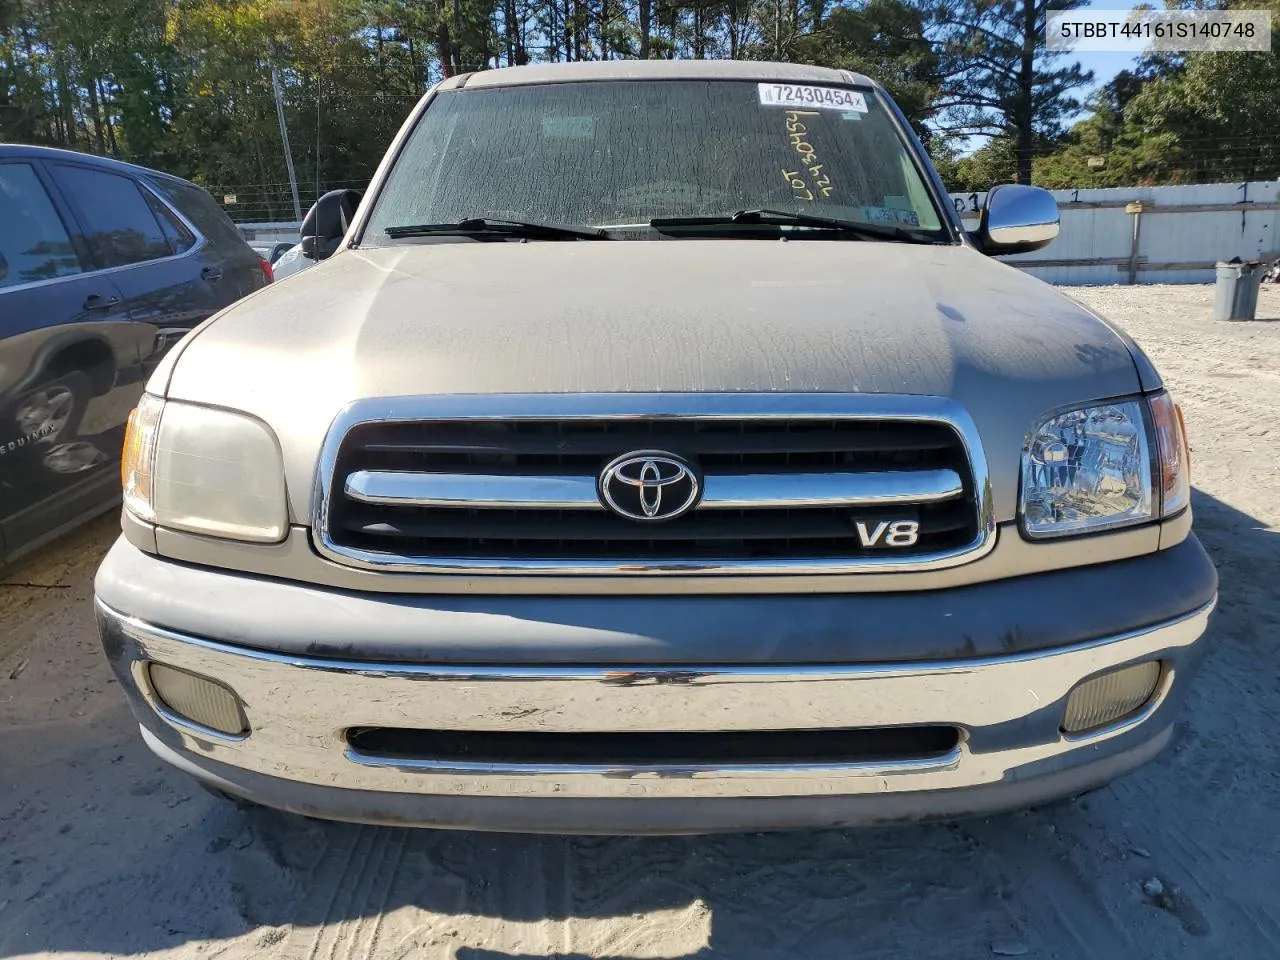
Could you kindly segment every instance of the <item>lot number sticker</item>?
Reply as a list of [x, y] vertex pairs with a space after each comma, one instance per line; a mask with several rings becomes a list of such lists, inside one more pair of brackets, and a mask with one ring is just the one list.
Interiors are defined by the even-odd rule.
[[759, 83], [758, 87], [760, 103], [764, 105], [791, 107], [805, 106], [846, 111], [854, 111], [865, 114], [868, 110], [865, 99], [862, 93], [841, 88], [787, 84]]

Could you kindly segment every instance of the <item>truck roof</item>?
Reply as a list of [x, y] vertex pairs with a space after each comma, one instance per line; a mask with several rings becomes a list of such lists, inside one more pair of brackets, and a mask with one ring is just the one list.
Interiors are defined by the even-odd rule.
[[438, 89], [475, 88], [544, 83], [585, 81], [713, 79], [838, 84], [854, 84], [877, 87], [876, 83], [865, 76], [842, 70], [800, 64], [726, 60], [621, 60], [539, 64], [495, 69], [462, 74], [444, 81]]

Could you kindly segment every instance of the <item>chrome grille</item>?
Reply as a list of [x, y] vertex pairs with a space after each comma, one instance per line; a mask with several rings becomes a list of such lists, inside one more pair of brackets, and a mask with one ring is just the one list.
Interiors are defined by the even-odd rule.
[[[877, 412], [888, 398], [776, 395], [617, 395], [594, 397], [444, 398], [361, 404], [336, 422], [326, 447], [316, 519], [322, 551], [334, 558], [367, 566], [411, 567], [427, 571], [656, 573], [910, 567], [956, 560], [982, 547], [990, 532], [982, 502], [986, 468], [974, 469], [976, 440], [966, 418], [947, 401], [933, 401], [935, 414]], [[606, 510], [597, 493], [597, 476], [610, 460], [634, 450], [662, 450], [686, 459], [702, 476], [703, 496], [688, 514], [660, 523], [635, 522]], [[919, 523], [919, 539], [911, 547], [864, 546], [856, 527], [905, 520]], [[917, 408], [925, 398], [897, 398], [904, 407]]]

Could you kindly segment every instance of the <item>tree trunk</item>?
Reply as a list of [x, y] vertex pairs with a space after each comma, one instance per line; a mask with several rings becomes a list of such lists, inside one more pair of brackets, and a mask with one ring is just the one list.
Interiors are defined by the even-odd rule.
[[561, 62], [561, 33], [558, 20], [560, 12], [555, 0], [547, 5], [548, 21], [548, 57], [551, 62]]
[[464, 73], [464, 66], [462, 62], [462, 49], [463, 45], [461, 23], [460, 0], [452, 0], [453, 40], [453, 61], [452, 68], [455, 74]]
[[781, 20], [782, 0], [774, 0], [774, 54], [773, 59], [776, 61], [782, 61]]
[[1032, 158], [1034, 142], [1034, 111], [1033, 104], [1034, 82], [1034, 64], [1036, 37], [1036, 0], [1023, 0], [1023, 38], [1018, 83], [1018, 113], [1016, 117], [1016, 182], [1030, 185], [1032, 178]]
[[574, 60], [573, 34], [574, 30], [573, 17], [573, 0], [564, 0], [563, 19], [563, 29], [565, 56], [566, 62]]
[[517, 26], [516, 21], [515, 0], [505, 0], [504, 6], [506, 51], [507, 63], [509, 67], [516, 64]]
[[56, 85], [62, 145], [73, 149], [77, 144], [75, 115], [69, 80], [65, 67], [61, 65], [59, 57], [59, 65], [56, 69]]
[[57, 107], [62, 145], [73, 148], [76, 144], [76, 131], [73, 100], [64, 51], [51, 41], [49, 47], [53, 63]]
[[109, 151], [113, 154], [118, 152], [118, 145], [114, 129], [114, 125], [111, 115], [111, 102], [106, 86], [99, 85], [99, 99], [102, 104], [105, 123], [107, 142]]
[[581, 0], [573, 0], [573, 29], [574, 59], [580, 61], [584, 59], [583, 34], [584, 30], [584, 19]]
[[87, 80], [86, 87], [89, 101], [90, 113], [93, 125], [93, 136], [97, 148], [97, 152], [101, 155], [107, 152], [103, 118], [98, 95], [98, 79], [94, 77]]
[[415, 94], [422, 93], [422, 85], [423, 71], [419, 65], [413, 36], [406, 31], [407, 46], [407, 50], [413, 77], [413, 89]]
[[49, 0], [45, 7], [46, 24], [50, 25], [52, 35], [46, 35], [45, 44], [52, 68], [51, 88], [54, 93], [55, 110], [60, 144], [72, 148], [76, 146], [75, 104], [72, 97], [68, 66], [66, 62], [66, 50], [65, 41], [57, 28], [62, 22], [59, 11], [53, 0]]
[[650, 37], [652, 22], [652, 0], [639, 0], [639, 20], [640, 34], [639, 59], [648, 59], [650, 54]]
[[436, 30], [436, 36], [441, 64], [441, 72], [444, 79], [454, 76], [454, 55], [450, 32], [445, 10], [445, 0], [436, 0], [437, 25]]
[[672, 3], [668, 3], [659, 8], [663, 16], [660, 27], [665, 28], [668, 42], [666, 46], [666, 59], [674, 59], [677, 53], [676, 42], [676, 25], [679, 14]]
[[[263, 157], [258, 137], [255, 132], [252, 138], [256, 162], [259, 172], [260, 182], [265, 185], [270, 182]], [[267, 215], [266, 220], [271, 221], [277, 220], [274, 201], [274, 191], [264, 186], [265, 194]]]
[[[39, 113], [34, 109], [30, 109], [30, 122], [32, 131], [37, 130], [37, 122], [44, 127], [40, 135], [31, 137], [34, 141], [42, 138], [47, 141], [53, 140], [50, 122], [51, 118], [43, 102], [39, 108]], [[28, 65], [28, 69], [35, 69], [31, 66], [36, 61], [31, 33], [25, 23], [20, 30], [26, 57], [25, 63]], [[41, 90], [43, 94], [43, 86]]]

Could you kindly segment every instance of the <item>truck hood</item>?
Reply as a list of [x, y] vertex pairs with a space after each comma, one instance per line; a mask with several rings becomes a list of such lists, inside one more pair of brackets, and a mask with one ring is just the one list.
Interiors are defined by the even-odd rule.
[[1064, 405], [1139, 391], [1136, 361], [1122, 335], [1055, 289], [966, 247], [867, 242], [718, 240], [613, 242], [439, 242], [341, 252], [326, 262], [244, 299], [191, 334], [149, 388], [172, 398], [241, 409], [267, 421], [281, 437], [294, 522], [307, 523], [317, 455], [333, 416], [351, 400], [386, 396], [461, 393], [715, 391], [850, 392], [945, 396], [963, 403], [979, 428], [990, 465], [997, 518], [1015, 515], [1019, 458], [1024, 436], [1040, 413]]

